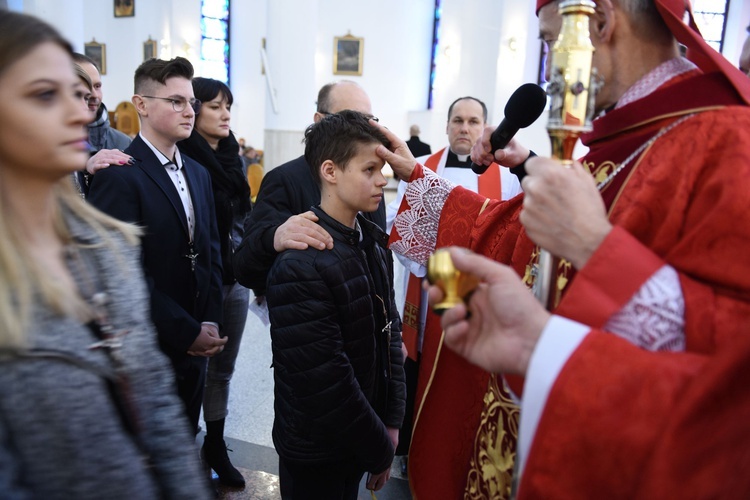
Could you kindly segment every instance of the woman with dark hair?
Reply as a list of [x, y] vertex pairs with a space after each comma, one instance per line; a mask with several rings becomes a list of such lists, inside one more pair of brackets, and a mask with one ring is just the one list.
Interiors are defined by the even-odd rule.
[[137, 228], [103, 214], [80, 198], [68, 176], [85, 165], [88, 155], [86, 126], [91, 116], [82, 99], [81, 85], [73, 69], [70, 45], [50, 26], [33, 17], [0, 9], [0, 154], [0, 497], [5, 498], [85, 499], [104, 498], [120, 499], [207, 498], [208, 492], [181, 405], [175, 393], [172, 369], [156, 343], [156, 334], [149, 317], [149, 298], [141, 267]]
[[250, 192], [242, 161], [239, 155], [239, 144], [230, 129], [231, 107], [234, 99], [228, 86], [217, 80], [197, 77], [192, 81], [195, 98], [203, 102], [190, 138], [177, 143], [182, 152], [202, 164], [211, 175], [218, 228], [221, 244], [224, 290], [223, 323], [222, 334], [229, 339], [222, 352], [209, 360], [203, 407], [206, 434], [202, 450], [202, 458], [218, 475], [222, 483], [230, 486], [243, 487], [245, 482], [241, 474], [230, 462], [224, 440], [224, 425], [228, 410], [229, 385], [234, 369], [247, 317], [249, 297], [249, 290], [236, 282], [232, 266], [232, 256], [242, 237], [244, 221], [251, 209]]

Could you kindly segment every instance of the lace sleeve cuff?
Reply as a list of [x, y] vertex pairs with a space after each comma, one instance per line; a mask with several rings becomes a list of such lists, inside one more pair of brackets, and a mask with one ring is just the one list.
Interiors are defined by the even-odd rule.
[[454, 184], [439, 176], [430, 170], [417, 165], [423, 176], [410, 181], [407, 188], [399, 211], [394, 221], [391, 238], [390, 249], [421, 265], [426, 265], [427, 260], [435, 249], [438, 232], [438, 226], [442, 209], [451, 191], [455, 188]]
[[678, 274], [675, 269], [668, 265], [664, 265], [640, 288], [626, 305], [609, 319], [604, 328], [641, 348], [651, 351], [668, 351], [677, 352], [685, 350], [685, 305]]

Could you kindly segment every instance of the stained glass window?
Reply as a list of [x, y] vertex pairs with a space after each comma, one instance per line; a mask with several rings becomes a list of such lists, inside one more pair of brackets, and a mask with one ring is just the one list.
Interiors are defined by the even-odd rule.
[[693, 5], [693, 10], [696, 22], [705, 40], [720, 53], [723, 47], [724, 35], [726, 27], [726, 20], [729, 4], [729, 0], [694, 0]]
[[229, 40], [229, 0], [202, 0], [201, 13], [201, 38], [199, 74], [204, 77], [216, 79], [229, 85], [230, 70], [229, 65], [230, 45]]
[[429, 79], [428, 105], [428, 109], [432, 109], [433, 105], [433, 97], [436, 72], [436, 66], [438, 54], [439, 40], [440, 26], [442, 15], [441, 0], [435, 0], [434, 18], [433, 27], [433, 35], [431, 59], [431, 67]]

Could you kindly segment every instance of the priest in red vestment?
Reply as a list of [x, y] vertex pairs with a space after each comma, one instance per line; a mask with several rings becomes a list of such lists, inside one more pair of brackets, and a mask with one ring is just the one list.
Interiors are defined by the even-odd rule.
[[[487, 108], [483, 101], [471, 96], [457, 98], [449, 107], [446, 124], [448, 146], [433, 154], [419, 158], [420, 162], [440, 176], [456, 184], [489, 198], [507, 200], [521, 193], [519, 179], [508, 170], [494, 163], [480, 176], [472, 171], [469, 155], [473, 145], [481, 136], [487, 121]], [[406, 280], [395, 281], [397, 304], [402, 312], [403, 324], [403, 343], [407, 351], [404, 367], [407, 385], [407, 410], [399, 437], [398, 455], [407, 455], [410, 445], [414, 423], [418, 416], [419, 408], [414, 405], [417, 388], [421, 397], [430, 375], [432, 363], [425, 369], [419, 362], [424, 330], [428, 314], [432, 315], [427, 304], [426, 294], [421, 288], [426, 269], [404, 258], [394, 269], [394, 276], [402, 275]], [[406, 185], [400, 181], [396, 198], [386, 207], [386, 225], [391, 225], [401, 203]], [[514, 404], [507, 392], [501, 396], [507, 406]], [[438, 325], [436, 318], [430, 318], [429, 325]], [[516, 426], [516, 419], [511, 423]]]
[[[443, 314], [446, 345], [488, 371], [525, 376], [526, 381], [521, 406], [521, 436], [519, 442], [521, 457], [519, 499], [550, 498], [747, 498], [750, 494], [750, 390], [750, 335], [736, 335], [717, 346], [713, 352], [650, 352], [619, 337], [549, 313], [530, 295], [512, 269], [462, 249], [450, 250], [456, 268], [481, 278], [481, 283], [466, 305], [461, 304]], [[436, 287], [430, 287], [431, 303], [442, 301], [442, 292]]]
[[[605, 82], [595, 101], [598, 114], [593, 131], [582, 138], [590, 152], [570, 170], [549, 159], [529, 159], [523, 195], [502, 203], [447, 183], [417, 163], [395, 137], [393, 152], [382, 148], [379, 153], [409, 185], [391, 235], [391, 249], [422, 263], [436, 247], [462, 245], [511, 266], [527, 285], [533, 285], [539, 245], [570, 263], [562, 267], [557, 280], [564, 296], [555, 314], [607, 332], [617, 349], [623, 338], [639, 349], [654, 351], [685, 351], [706, 357], [745, 332], [746, 318], [750, 317], [750, 261], [743, 256], [750, 243], [750, 213], [745, 202], [750, 186], [750, 81], [702, 40], [693, 23], [683, 23], [683, 0], [656, 0], [642, 12], [634, 0], [598, 0], [591, 27], [595, 66]], [[433, 365], [419, 405], [421, 409], [410, 452], [410, 483], [417, 498], [507, 496], [510, 486], [504, 471], [515, 457], [500, 453], [512, 429], [502, 427], [506, 419], [483, 374], [452, 352], [442, 349], [442, 337], [427, 325], [422, 360]], [[561, 25], [556, 1], [539, 0], [540, 36], [548, 44], [556, 39]], [[502, 164], [513, 167], [525, 159], [529, 151], [514, 143], [493, 158]], [[688, 47], [688, 59], [679, 57], [678, 41]], [[494, 159], [478, 152], [474, 161]], [[517, 382], [514, 387], [519, 395], [523, 386]]]

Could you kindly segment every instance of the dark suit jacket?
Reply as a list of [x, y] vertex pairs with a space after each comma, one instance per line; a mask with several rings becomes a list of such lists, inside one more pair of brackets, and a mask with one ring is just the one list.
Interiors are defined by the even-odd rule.
[[221, 323], [222, 318], [222, 291], [220, 249], [210, 177], [206, 169], [183, 154], [184, 171], [195, 212], [194, 251], [198, 254], [195, 271], [191, 271], [191, 260], [185, 257], [189, 252], [189, 234], [185, 212], [179, 195], [167, 172], [151, 149], [137, 136], [126, 151], [137, 160], [133, 166], [112, 166], [96, 173], [90, 187], [88, 201], [103, 211], [121, 220], [134, 223], [144, 228], [145, 233], [142, 239], [142, 261], [151, 293], [151, 315], [157, 329], [161, 348], [174, 362], [182, 359], [200, 332], [202, 321]]
[[[264, 177], [252, 212], [246, 220], [245, 231], [242, 242], [235, 253], [233, 261], [235, 276], [238, 282], [244, 286], [252, 288], [257, 296], [264, 295], [268, 273], [277, 255], [273, 245], [275, 230], [290, 217], [307, 211], [320, 204], [320, 190], [305, 159], [301, 157], [270, 170]], [[383, 200], [376, 212], [362, 214], [377, 225], [385, 231], [385, 205]]]
[[418, 157], [430, 154], [432, 153], [430, 145], [425, 143], [420, 140], [418, 136], [411, 136], [409, 140], [406, 142], [407, 146], [414, 157], [418, 158]]

